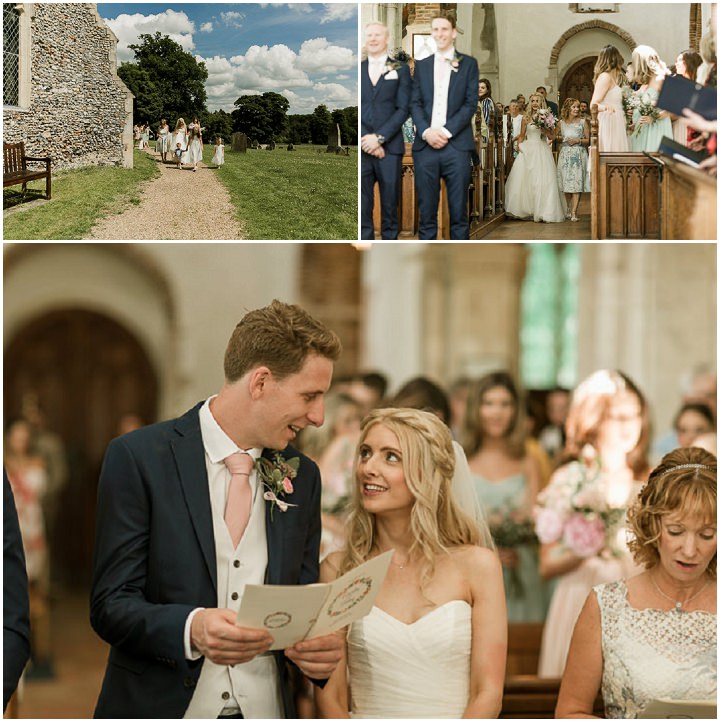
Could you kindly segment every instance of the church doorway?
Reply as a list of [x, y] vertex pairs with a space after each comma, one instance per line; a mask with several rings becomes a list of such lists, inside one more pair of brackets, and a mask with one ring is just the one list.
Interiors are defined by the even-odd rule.
[[594, 85], [593, 80], [593, 72], [595, 64], [597, 60], [597, 56], [592, 56], [580, 60], [574, 63], [565, 73], [560, 84], [560, 109], [566, 98], [571, 97], [589, 103], [592, 97]]
[[52, 579], [73, 586], [85, 586], [89, 583], [94, 542], [95, 506], [98, 477], [105, 450], [109, 441], [118, 434], [118, 425], [123, 415], [134, 413], [146, 424], [156, 420], [158, 400], [158, 380], [147, 354], [137, 339], [124, 327], [108, 316], [84, 309], [68, 308], [47, 313], [30, 321], [17, 332], [7, 345], [4, 360], [4, 411], [6, 421], [21, 416], [29, 398], [36, 399], [44, 415], [46, 428], [60, 436], [66, 451], [69, 473], [56, 505], [56, 513], [49, 534]]

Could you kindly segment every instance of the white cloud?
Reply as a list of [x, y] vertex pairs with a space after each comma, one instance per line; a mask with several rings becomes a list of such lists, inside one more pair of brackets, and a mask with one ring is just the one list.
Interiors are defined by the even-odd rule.
[[300, 49], [298, 67], [308, 72], [333, 72], [350, 69], [356, 66], [357, 60], [351, 49], [330, 44], [326, 38], [315, 38], [304, 41]]
[[211, 33], [213, 30], [213, 26], [212, 22], [208, 21], [209, 22], [203, 23], [200, 27], [200, 31], [202, 32]]
[[346, 80], [350, 79], [350, 76], [344, 74], [340, 74], [335, 77], [336, 80]]
[[322, 101], [330, 107], [334, 107], [343, 104], [351, 105], [357, 103], [356, 97], [352, 94], [350, 90], [343, 86], [337, 83], [315, 83], [313, 88], [317, 95], [325, 98]]
[[354, 3], [325, 3], [325, 15], [320, 19], [321, 24], [329, 22], [347, 20], [353, 17], [357, 10], [357, 5]]
[[195, 30], [195, 26], [185, 13], [167, 9], [164, 13], [145, 15], [138, 13], [132, 15], [122, 14], [113, 19], [104, 20], [118, 38], [117, 53], [119, 62], [134, 60], [134, 53], [128, 46], [132, 44], [137, 44], [140, 34], [149, 34], [153, 35], [157, 32], [168, 36], [179, 44], [184, 50], [189, 51], [195, 48], [192, 35]]
[[244, 19], [245, 15], [239, 12], [233, 11], [230, 11], [221, 13], [221, 18], [224, 23], [230, 27], [241, 28], [243, 25], [241, 21]]

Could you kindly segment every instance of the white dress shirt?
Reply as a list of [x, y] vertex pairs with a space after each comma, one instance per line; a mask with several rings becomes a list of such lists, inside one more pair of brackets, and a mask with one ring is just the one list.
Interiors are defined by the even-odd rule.
[[[268, 558], [263, 490], [255, 471], [251, 472], [250, 483], [253, 494], [253, 502], [247, 528], [235, 549], [224, 521], [224, 513], [231, 474], [222, 460], [237, 451], [245, 451], [257, 460], [263, 449], [242, 450], [238, 448], [217, 423], [210, 410], [211, 396], [200, 409], [199, 418], [208, 478], [216, 555], [218, 607], [238, 611], [246, 584], [264, 584]], [[265, 653], [248, 662], [232, 666], [215, 664], [206, 658], [185, 718], [213, 718], [242, 711], [245, 718], [279, 719], [284, 715], [276, 662], [271, 653]], [[190, 626], [197, 609], [188, 616], [185, 629], [185, 651], [187, 659], [197, 659], [201, 656], [190, 647]]]
[[430, 124], [431, 128], [440, 129], [449, 139], [453, 135], [444, 127], [447, 120], [447, 109], [449, 86], [452, 70], [451, 63], [455, 53], [454, 46], [444, 53], [436, 52], [434, 56], [434, 85], [433, 108], [431, 120]]
[[386, 53], [377, 57], [368, 56], [368, 71], [371, 82], [375, 85], [379, 81], [388, 59], [388, 55]]

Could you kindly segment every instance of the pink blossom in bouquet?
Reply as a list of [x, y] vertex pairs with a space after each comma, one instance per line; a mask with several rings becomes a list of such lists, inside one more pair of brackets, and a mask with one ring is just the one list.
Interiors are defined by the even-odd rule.
[[293, 486], [290, 479], [286, 477], [282, 480], [282, 484], [284, 492], [290, 494], [294, 492]]
[[563, 541], [577, 556], [584, 558], [595, 556], [605, 545], [605, 526], [602, 519], [598, 516], [586, 516], [579, 512], [572, 515], [565, 525]]
[[559, 540], [562, 535], [564, 525], [563, 516], [554, 508], [545, 507], [543, 508], [536, 508], [535, 515], [535, 531], [538, 538], [541, 543], [551, 543]]

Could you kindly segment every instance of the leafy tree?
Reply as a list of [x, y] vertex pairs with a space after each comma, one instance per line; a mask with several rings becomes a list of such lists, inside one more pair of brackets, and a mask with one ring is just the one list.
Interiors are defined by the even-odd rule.
[[224, 140], [226, 144], [229, 144], [233, 130], [233, 120], [230, 114], [221, 109], [217, 111], [202, 113], [199, 117], [203, 131], [204, 142], [212, 144], [216, 136], [221, 136]]
[[[207, 97], [204, 84], [208, 77], [208, 72], [204, 63], [196, 61], [192, 54], [183, 50], [181, 46], [169, 37], [158, 32], [154, 34], [140, 34], [140, 43], [128, 46], [134, 51], [135, 59], [133, 63], [123, 63], [117, 72], [135, 94], [135, 90], [126, 80], [126, 76], [135, 84], [144, 100], [138, 104], [138, 112], [154, 112], [156, 117], [145, 118], [154, 125], [164, 116], [170, 124], [174, 124], [178, 117], [183, 116], [188, 123], [195, 115], [199, 116], [206, 108]], [[152, 92], [152, 98], [145, 98], [148, 92], [141, 86], [149, 86]], [[133, 66], [147, 74], [139, 75], [127, 66]], [[161, 109], [156, 113], [158, 96], [161, 103]]]
[[232, 113], [234, 131], [244, 133], [250, 138], [257, 140], [261, 143], [266, 143], [281, 137], [287, 125], [287, 113], [289, 106], [289, 100], [278, 93], [266, 92], [261, 95], [250, 95], [242, 96], [235, 101], [236, 108]]
[[312, 136], [310, 123], [312, 115], [307, 114], [303, 115], [292, 115], [288, 116], [288, 130], [286, 134], [287, 142], [295, 144], [308, 144], [312, 142]]
[[160, 89], [157, 84], [146, 70], [137, 65], [124, 62], [118, 70], [119, 77], [123, 80], [134, 96], [133, 105], [133, 116], [136, 123], [148, 123], [153, 127], [158, 125], [163, 113], [163, 101]]
[[327, 145], [328, 133], [332, 123], [332, 117], [327, 107], [323, 103], [315, 108], [311, 117], [310, 122], [311, 135], [313, 144], [322, 145]]
[[357, 145], [358, 141], [358, 106], [353, 106], [342, 109], [345, 115], [346, 125], [348, 129], [348, 136], [343, 138], [343, 142], [348, 145]]

